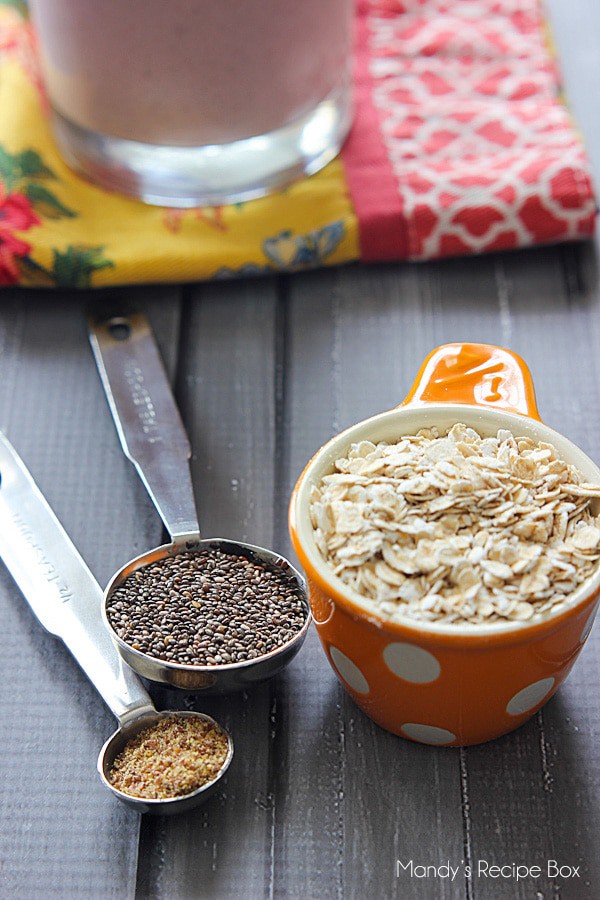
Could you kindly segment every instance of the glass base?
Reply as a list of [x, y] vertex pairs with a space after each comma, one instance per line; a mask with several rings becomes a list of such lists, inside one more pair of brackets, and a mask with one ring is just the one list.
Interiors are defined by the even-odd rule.
[[279, 189], [305, 175], [315, 173], [337, 155], [350, 127], [352, 116], [350, 89], [344, 86], [331, 94], [308, 114], [286, 126], [268, 133], [229, 143], [189, 147], [176, 147], [142, 143], [108, 136], [81, 128], [55, 110], [53, 116], [55, 133], [60, 151], [68, 164], [87, 179], [103, 187], [154, 205], [176, 207], [215, 206], [259, 197]]

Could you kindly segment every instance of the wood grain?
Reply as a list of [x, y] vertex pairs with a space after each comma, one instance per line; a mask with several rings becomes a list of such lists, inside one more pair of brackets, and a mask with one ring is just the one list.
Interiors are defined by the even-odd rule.
[[[275, 417], [276, 389], [275, 330], [277, 301], [275, 281], [258, 281], [245, 284], [231, 283], [194, 290], [186, 306], [186, 325], [182, 340], [177, 383], [179, 404], [193, 445], [192, 472], [196, 488], [201, 527], [205, 537], [232, 537], [265, 546], [273, 545], [274, 529]], [[283, 762], [276, 753], [277, 733], [277, 693], [270, 683], [237, 695], [221, 698], [188, 697], [188, 707], [207, 711], [232, 730], [236, 752], [224, 789], [201, 810], [165, 823], [144, 821], [137, 896], [168, 898], [193, 897], [201, 884], [202, 897], [269, 897], [273, 881], [273, 824], [276, 804], [282, 795], [273, 791], [274, 772]], [[170, 706], [181, 698], [167, 698]]]
[[[0, 894], [5, 898], [130, 897], [135, 889], [139, 819], [105, 792], [94, 770], [100, 746], [116, 726], [114, 719], [61, 643], [43, 631], [3, 567], [0, 571], [0, 611], [4, 633], [10, 636], [0, 662], [3, 699], [0, 733], [3, 826], [0, 832]], [[148, 506], [129, 464], [124, 465], [87, 341], [84, 312], [86, 302], [80, 296], [54, 297], [41, 293], [4, 295], [0, 310], [0, 424], [30, 469], [51, 505], [101, 583], [143, 542], [157, 543], [161, 527], [148, 513]], [[178, 322], [177, 290], [144, 291], [145, 306], [171, 349]]]
[[[1, 658], [0, 787], [0, 896], [9, 900], [222, 898], [226, 900], [412, 898], [593, 900], [600, 895], [600, 864], [596, 848], [600, 825], [600, 635], [596, 626], [566, 683], [537, 716], [516, 732], [487, 745], [459, 750], [425, 748], [385, 733], [359, 712], [335, 679], [313, 630], [297, 660], [276, 680], [239, 696], [208, 699], [152, 688], [158, 706], [206, 709], [232, 729], [237, 756], [223, 789], [207, 806], [183, 817], [140, 820], [106, 794], [93, 771], [99, 746], [115, 725], [111, 715], [59, 642], [42, 631], [4, 569], [0, 566], [0, 613], [6, 644]], [[3, 290], [0, 308], [0, 422], [101, 583], [125, 560], [160, 541], [162, 527], [150, 501], [120, 449], [87, 342], [83, 313], [90, 300], [109, 306], [120, 301], [138, 304], [150, 315], [194, 446], [192, 470], [204, 533], [252, 540], [291, 555], [286, 520], [288, 494], [307, 459], [339, 429], [402, 401], [424, 356], [437, 344], [462, 339], [511, 346], [531, 367], [542, 417], [600, 462], [600, 329], [597, 246], [594, 242], [420, 265], [347, 266], [343, 269], [184, 288], [159, 287], [77, 294]], [[547, 0], [569, 99], [584, 134], [598, 181], [600, 173], [600, 133], [595, 90], [599, 77], [600, 6], [593, 0]], [[490, 879], [477, 873], [479, 862], [546, 866], [549, 859], [580, 870], [580, 877]], [[461, 866], [457, 879], [416, 879], [396, 866], [411, 860], [420, 864]]]

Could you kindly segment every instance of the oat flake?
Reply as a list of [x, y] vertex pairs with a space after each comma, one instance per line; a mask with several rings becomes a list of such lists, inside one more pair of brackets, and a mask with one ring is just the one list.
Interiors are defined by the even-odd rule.
[[594, 517], [590, 508], [591, 500], [600, 496], [600, 486], [585, 483], [576, 468], [560, 460], [553, 446], [499, 430], [495, 438], [485, 437], [463, 424], [456, 424], [445, 434], [426, 428], [393, 444], [364, 441], [352, 445], [346, 457], [336, 460], [335, 471], [311, 489], [310, 513], [317, 548], [339, 578], [373, 604], [376, 611], [387, 617], [408, 616], [421, 621], [465, 622], [522, 621], [558, 608], [595, 569], [600, 555], [600, 517]]

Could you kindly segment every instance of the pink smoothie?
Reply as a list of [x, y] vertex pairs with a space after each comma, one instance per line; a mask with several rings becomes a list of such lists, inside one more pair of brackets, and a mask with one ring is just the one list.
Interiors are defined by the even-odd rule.
[[304, 115], [348, 79], [353, 0], [137, 0], [30, 0], [30, 8], [40, 36], [45, 77], [53, 107], [77, 125], [106, 135], [155, 144], [189, 146], [228, 142], [272, 131]]

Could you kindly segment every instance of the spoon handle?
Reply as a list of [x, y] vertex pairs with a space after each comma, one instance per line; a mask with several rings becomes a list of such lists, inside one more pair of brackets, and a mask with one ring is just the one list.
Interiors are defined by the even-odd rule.
[[173, 396], [151, 328], [145, 316], [139, 312], [126, 315], [91, 316], [88, 322], [90, 340], [98, 369], [124, 453], [134, 464], [174, 543], [184, 543], [189, 540], [196, 540], [200, 537], [189, 464], [191, 450], [188, 438]]
[[122, 660], [109, 635], [101, 614], [103, 592], [41, 493], [27, 469], [6, 437], [0, 431], [0, 555], [35, 615], [46, 630], [61, 638], [116, 717], [123, 723], [147, 710], [154, 710], [151, 700], [138, 678]]

